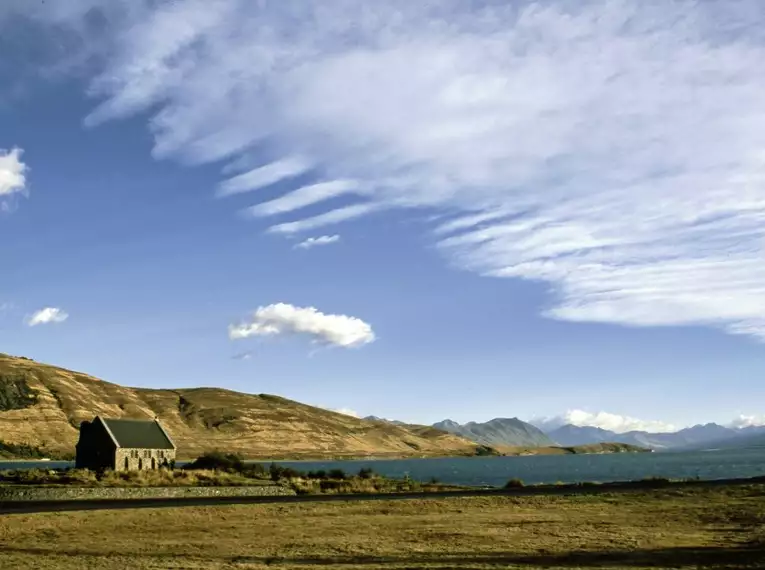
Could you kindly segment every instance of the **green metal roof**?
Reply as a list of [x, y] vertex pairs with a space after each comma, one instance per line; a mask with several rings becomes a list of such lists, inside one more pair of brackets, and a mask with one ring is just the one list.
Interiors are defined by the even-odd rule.
[[174, 449], [174, 445], [157, 422], [149, 420], [121, 419], [112, 419], [100, 418], [104, 423], [120, 447], [129, 448]]

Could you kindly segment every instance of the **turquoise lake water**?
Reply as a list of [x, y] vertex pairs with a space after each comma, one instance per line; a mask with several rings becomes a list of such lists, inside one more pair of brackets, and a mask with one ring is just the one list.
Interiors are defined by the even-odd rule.
[[[650, 477], [718, 479], [751, 477], [765, 475], [765, 448], [678, 453], [656, 453], [591, 455], [454, 458], [316, 462], [278, 462], [302, 470], [310, 470], [339, 468], [351, 474], [368, 467], [380, 474], [400, 478], [408, 474], [412, 479], [426, 481], [435, 478], [444, 483], [478, 486], [501, 486], [510, 478], [521, 478], [526, 484], [588, 481], [603, 482], [632, 480]], [[13, 469], [38, 467], [57, 468], [72, 467], [72, 462], [0, 462], [0, 469]]]

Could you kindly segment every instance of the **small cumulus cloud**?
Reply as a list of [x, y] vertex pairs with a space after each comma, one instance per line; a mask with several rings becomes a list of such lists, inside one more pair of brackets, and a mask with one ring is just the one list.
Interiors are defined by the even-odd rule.
[[340, 236], [336, 234], [332, 235], [324, 235], [317, 237], [310, 237], [299, 243], [294, 246], [295, 249], [310, 249], [314, 247], [328, 245], [339, 242], [340, 240]]
[[673, 432], [677, 430], [676, 426], [665, 422], [652, 420], [644, 420], [601, 411], [596, 413], [575, 409], [554, 417], [533, 419], [530, 423], [545, 431], [549, 431], [568, 424], [582, 427], [586, 426], [595, 427], [619, 433], [623, 433], [631, 431], [645, 431], [655, 433]]
[[26, 173], [28, 168], [21, 160], [22, 150], [18, 148], [14, 148], [9, 151], [0, 149], [0, 198], [12, 195], [12, 194], [22, 192], [26, 189]]
[[26, 319], [26, 324], [31, 327], [44, 324], [61, 323], [67, 320], [69, 316], [66, 312], [59, 308], [47, 307], [35, 312]]
[[310, 337], [315, 343], [345, 348], [356, 347], [371, 343], [375, 340], [375, 335], [370, 325], [359, 318], [340, 314], [325, 314], [312, 307], [298, 307], [284, 302], [258, 307], [248, 322], [229, 325], [229, 338], [233, 340], [256, 336], [303, 335]]

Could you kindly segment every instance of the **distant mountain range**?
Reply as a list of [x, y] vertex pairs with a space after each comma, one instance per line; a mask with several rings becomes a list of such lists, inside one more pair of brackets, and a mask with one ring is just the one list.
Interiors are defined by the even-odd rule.
[[493, 447], [502, 446], [516, 446], [535, 447], [552, 446], [556, 443], [538, 428], [517, 418], [497, 418], [484, 423], [470, 422], [466, 424], [461, 424], [449, 419], [433, 424], [434, 428], [460, 436], [480, 444]]
[[[742, 447], [765, 447], [765, 426], [754, 426], [738, 429], [726, 427], [715, 423], [701, 424], [669, 433], [640, 431], [620, 433], [592, 426], [578, 426], [570, 424], [546, 431], [517, 418], [497, 418], [486, 422], [469, 422], [464, 424], [448, 419], [435, 423], [432, 427], [493, 448], [510, 447], [540, 447], [559, 446], [568, 447], [608, 443], [621, 443], [656, 450], [695, 450]], [[368, 415], [365, 420], [383, 422], [409, 428], [413, 427], [403, 422]]]
[[565, 446], [582, 445], [605, 442], [615, 442], [641, 446], [656, 450], [700, 449], [722, 447], [742, 447], [751, 442], [756, 442], [758, 437], [765, 438], [765, 426], [759, 427], [754, 426], [740, 429], [730, 428], [713, 423], [694, 426], [669, 433], [653, 433], [642, 431], [634, 431], [619, 433], [591, 426], [577, 426], [570, 424], [548, 431], [547, 435], [557, 443]]

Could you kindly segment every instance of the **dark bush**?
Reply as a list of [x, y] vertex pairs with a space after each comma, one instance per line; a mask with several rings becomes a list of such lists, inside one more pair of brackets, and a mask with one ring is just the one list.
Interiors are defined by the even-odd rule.
[[328, 475], [326, 471], [324, 470], [317, 470], [315, 471], [310, 471], [307, 473], [307, 477], [311, 479], [327, 479]]
[[244, 475], [248, 477], [261, 479], [266, 478], [270, 476], [269, 472], [263, 464], [257, 463], [246, 466], [243, 472]]
[[270, 476], [273, 481], [277, 481], [281, 479], [285, 479], [296, 478], [304, 476], [301, 472], [290, 467], [281, 466], [274, 463], [272, 463], [269, 468], [269, 472]]
[[650, 486], [661, 486], [670, 484], [672, 482], [667, 478], [662, 477], [654, 476], [644, 478], [637, 483]]
[[369, 479], [373, 477], [374, 475], [374, 471], [370, 468], [361, 468], [358, 473], [358, 477], [362, 479]]
[[196, 470], [215, 470], [236, 473], [242, 473], [245, 469], [245, 465], [243, 459], [238, 454], [229, 454], [218, 451], [211, 451], [200, 456], [192, 462], [184, 466], [185, 469]]
[[520, 488], [524, 487], [524, 483], [521, 479], [517, 478], [512, 478], [505, 484], [505, 488], [507, 489], [516, 488]]
[[475, 448], [475, 456], [496, 456], [501, 455], [497, 450], [489, 446], [480, 445]]
[[343, 480], [347, 477], [345, 472], [341, 469], [332, 469], [327, 474], [329, 479], [338, 480]]

